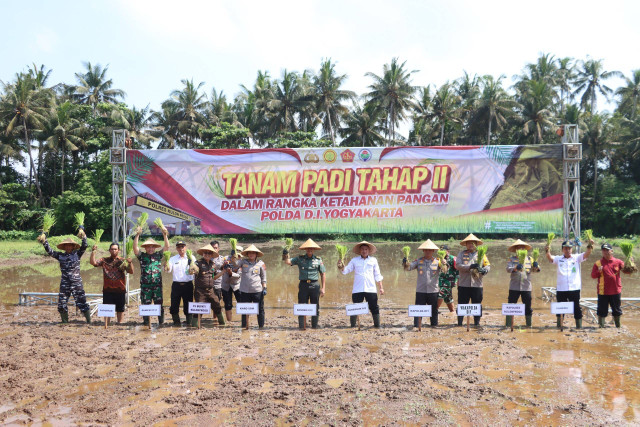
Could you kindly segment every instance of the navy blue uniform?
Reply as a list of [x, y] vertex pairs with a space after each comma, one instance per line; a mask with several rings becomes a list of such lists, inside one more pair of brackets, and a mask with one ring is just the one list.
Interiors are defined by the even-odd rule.
[[71, 294], [73, 296], [77, 307], [83, 313], [89, 310], [89, 306], [86, 301], [86, 298], [80, 273], [80, 259], [88, 247], [86, 237], [82, 239], [82, 243], [80, 248], [69, 253], [56, 251], [53, 251], [46, 239], [44, 243], [44, 248], [47, 253], [58, 261], [60, 265], [61, 275], [60, 287], [58, 301], [58, 311], [62, 313], [68, 312], [67, 302]]

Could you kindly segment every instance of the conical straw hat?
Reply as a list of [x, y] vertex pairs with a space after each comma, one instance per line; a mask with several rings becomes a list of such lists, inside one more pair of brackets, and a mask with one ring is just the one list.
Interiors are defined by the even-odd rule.
[[532, 246], [519, 239], [517, 239], [508, 249], [509, 252], [515, 252], [516, 250], [515, 248], [518, 246], [524, 246], [527, 251], [532, 249]]
[[439, 249], [429, 238], [427, 241], [423, 243], [419, 248], [418, 246], [418, 250], [437, 250]]
[[207, 244], [207, 245], [198, 249], [197, 252], [199, 255], [203, 255], [204, 252], [209, 251], [207, 252], [212, 252], [214, 258], [218, 257], [218, 252], [209, 244]]
[[247, 256], [247, 253], [250, 252], [256, 252], [260, 258], [263, 254], [255, 245], [251, 244], [248, 248], [242, 251], [241, 253], [243, 256]]
[[467, 242], [475, 242], [479, 245], [481, 245], [484, 243], [474, 235], [473, 234], [469, 234], [465, 239], [460, 242], [460, 244], [464, 247]]
[[370, 253], [371, 255], [376, 253], [377, 249], [373, 244], [366, 241], [362, 241], [354, 246], [353, 251], [356, 254], [360, 255], [360, 250], [361, 246], [366, 245], [370, 248]]
[[312, 249], [321, 250], [321, 247], [315, 243], [312, 239], [309, 239], [298, 248], [300, 249]]
[[141, 247], [150, 246], [148, 245], [158, 248], [162, 247], [162, 245], [158, 244], [154, 239], [150, 238], [148, 238], [145, 242], [140, 245]]
[[70, 238], [67, 238], [59, 244], [57, 246], [58, 249], [63, 250], [64, 250], [64, 245], [70, 244], [74, 245], [74, 249], [76, 250], [80, 248], [82, 246]]

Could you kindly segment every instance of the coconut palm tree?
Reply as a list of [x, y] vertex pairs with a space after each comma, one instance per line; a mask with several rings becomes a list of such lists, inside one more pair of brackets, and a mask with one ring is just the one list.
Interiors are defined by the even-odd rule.
[[133, 148], [151, 148], [151, 142], [157, 139], [150, 133], [153, 126], [152, 122], [153, 120], [149, 105], [142, 109], [137, 109], [135, 106], [122, 110], [114, 108], [112, 118], [118, 118], [123, 128], [127, 130], [128, 136], [133, 140]]
[[335, 64], [331, 62], [331, 59], [322, 60], [319, 72], [314, 78], [314, 83], [316, 91], [316, 99], [315, 103], [318, 114], [322, 122], [322, 128], [325, 135], [329, 135], [334, 146], [335, 144], [336, 129], [340, 128], [340, 121], [348, 112], [348, 108], [342, 103], [348, 100], [354, 100], [356, 95], [353, 91], [339, 89], [347, 79], [347, 75], [338, 75], [335, 70]]
[[271, 136], [281, 132], [295, 132], [299, 130], [295, 116], [302, 107], [306, 105], [307, 101], [303, 99], [301, 88], [298, 81], [300, 77], [296, 72], [290, 72], [284, 69], [282, 80], [278, 81], [273, 87], [273, 97], [268, 103], [269, 129]]
[[593, 193], [594, 201], [597, 201], [598, 166], [598, 162], [609, 154], [611, 146], [615, 144], [614, 139], [613, 127], [609, 115], [605, 113], [599, 114], [588, 114], [584, 118], [580, 126], [582, 131], [581, 141], [585, 149], [585, 154], [593, 163]]
[[149, 134], [156, 138], [161, 139], [158, 148], [165, 149], [172, 149], [178, 147], [185, 148], [185, 140], [179, 138], [178, 123], [179, 115], [179, 106], [175, 103], [168, 103], [164, 102], [162, 106], [162, 111], [153, 111], [151, 114], [151, 127]]
[[384, 139], [382, 135], [384, 128], [380, 123], [386, 113], [371, 103], [367, 103], [363, 106], [354, 103], [353, 107], [344, 119], [344, 126], [338, 132], [343, 138], [340, 146], [378, 146], [383, 145]]
[[625, 77], [625, 86], [618, 88], [615, 92], [620, 98], [620, 102], [618, 106], [619, 111], [628, 112], [628, 117], [633, 121], [637, 115], [637, 109], [640, 98], [640, 69], [633, 71], [632, 72], [631, 78]]
[[75, 97], [77, 101], [82, 104], [86, 104], [92, 106], [94, 113], [98, 103], [107, 103], [116, 104], [120, 98], [124, 98], [125, 94], [124, 90], [113, 88], [113, 79], [107, 79], [106, 74], [108, 70], [108, 65], [104, 68], [99, 64], [93, 65], [89, 62], [82, 63], [86, 68], [86, 72], [82, 73], [75, 73], [77, 84], [75, 88]]
[[406, 112], [413, 110], [414, 106], [413, 96], [417, 89], [416, 87], [411, 85], [411, 75], [418, 70], [407, 71], [405, 68], [406, 61], [400, 64], [397, 58], [393, 58], [390, 64], [383, 65], [383, 72], [381, 76], [368, 72], [364, 75], [372, 78], [375, 81], [369, 86], [370, 92], [365, 95], [369, 102], [374, 104], [386, 112], [387, 138], [387, 145], [398, 139], [395, 130], [397, 125], [406, 118]]
[[49, 111], [47, 118], [43, 125], [41, 134], [46, 143], [48, 149], [57, 151], [60, 155], [61, 177], [60, 175], [61, 192], [65, 191], [64, 181], [66, 153], [77, 151], [80, 146], [86, 146], [85, 142], [82, 136], [84, 130], [83, 124], [72, 116], [73, 103], [65, 102], [62, 105], [52, 107]]
[[554, 126], [551, 108], [554, 94], [552, 90], [546, 82], [535, 80], [530, 80], [521, 88], [525, 91], [519, 93], [518, 97], [522, 106], [521, 112], [523, 120], [523, 132], [525, 136], [533, 135], [533, 144], [541, 143], [546, 129]]
[[184, 143], [178, 144], [187, 148], [192, 148], [199, 138], [199, 130], [207, 125], [205, 114], [207, 103], [206, 95], [200, 91], [205, 82], [201, 82], [196, 86], [192, 80], [183, 79], [181, 82], [184, 86], [181, 90], [175, 90], [171, 92], [170, 98], [163, 102], [162, 106], [163, 110], [167, 107], [169, 111], [174, 112], [176, 121], [175, 126], [178, 132], [176, 137], [184, 139]]
[[562, 58], [558, 58], [556, 61], [557, 72], [556, 70], [557, 77], [555, 81], [560, 90], [560, 116], [564, 116], [565, 104], [573, 98], [571, 91], [571, 83], [575, 78], [575, 67], [573, 63], [573, 59], [569, 57]]
[[459, 117], [462, 110], [460, 106], [461, 97], [455, 93], [453, 85], [448, 82], [444, 84], [436, 91], [432, 100], [433, 105], [432, 110], [433, 110], [432, 117], [436, 119], [440, 127], [440, 145], [444, 145], [444, 141], [445, 127], [448, 122], [458, 122], [460, 121]]
[[583, 110], [589, 104], [591, 113], [594, 114], [597, 102], [597, 93], [607, 97], [614, 91], [603, 83], [613, 77], [625, 77], [618, 71], [605, 71], [602, 60], [598, 60], [588, 59], [590, 60], [580, 62], [580, 69], [578, 70], [576, 79], [574, 83], [576, 87], [574, 94], [578, 95], [582, 92], [581, 103]]
[[487, 135], [486, 144], [489, 145], [491, 140], [492, 126], [494, 122], [497, 130], [502, 130], [507, 123], [507, 119], [515, 114], [516, 108], [521, 107], [506, 91], [502, 86], [502, 80], [506, 77], [502, 75], [496, 79], [492, 76], [487, 75], [481, 79], [482, 92], [480, 97], [476, 102], [476, 110], [474, 116], [474, 121], [486, 123], [487, 131]]

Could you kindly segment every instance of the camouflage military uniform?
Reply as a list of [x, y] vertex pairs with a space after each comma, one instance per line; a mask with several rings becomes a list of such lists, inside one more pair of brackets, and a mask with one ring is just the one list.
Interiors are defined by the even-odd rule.
[[58, 261], [60, 265], [61, 275], [61, 279], [58, 300], [58, 312], [63, 313], [69, 312], [67, 304], [70, 295], [73, 295], [77, 308], [83, 313], [89, 310], [89, 306], [86, 301], [86, 298], [80, 273], [80, 259], [88, 246], [86, 236], [82, 241], [81, 247], [68, 254], [65, 252], [53, 251], [46, 239], [44, 243], [44, 248], [47, 253]]
[[446, 304], [453, 303], [452, 290], [456, 285], [458, 280], [459, 271], [455, 267], [455, 259], [452, 255], [448, 255], [444, 258], [449, 267], [448, 271], [445, 273], [441, 273], [439, 277], [439, 287], [440, 289], [438, 298], [443, 299]]
[[156, 252], [150, 255], [145, 252], [139, 252], [137, 257], [140, 262], [141, 270], [141, 276], [140, 280], [141, 294], [140, 293], [141, 304], [153, 304], [162, 305], [163, 303], [162, 286], [162, 269], [161, 264], [162, 256], [162, 252]]

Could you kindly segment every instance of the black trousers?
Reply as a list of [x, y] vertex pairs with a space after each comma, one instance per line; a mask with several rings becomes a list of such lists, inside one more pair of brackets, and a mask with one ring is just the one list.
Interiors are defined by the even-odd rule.
[[368, 304], [371, 315], [375, 315], [379, 314], [378, 297], [377, 292], [370, 293], [362, 292], [357, 293], [352, 293], [352, 303], [360, 303], [366, 300]]
[[615, 318], [622, 315], [621, 302], [621, 294], [616, 294], [614, 295], [598, 295], [597, 308], [597, 315], [600, 317], [607, 317], [608, 311], [609, 306], [611, 306], [612, 314]]
[[[483, 288], [475, 287], [462, 287], [458, 286], [458, 305], [463, 304], [481, 304], [483, 299]], [[474, 316], [474, 324], [479, 325], [481, 316]], [[458, 316], [458, 325], [461, 326], [463, 322], [464, 316]]]
[[532, 315], [532, 309], [531, 305], [532, 301], [532, 291], [527, 291], [509, 290], [508, 299], [508, 303], [512, 304], [517, 303], [519, 298], [521, 298], [522, 302], [525, 306], [525, 315], [528, 316]]
[[224, 303], [224, 307], [226, 311], [229, 311], [233, 309], [233, 299], [235, 296], [236, 302], [240, 302], [240, 293], [239, 289], [234, 291], [230, 286], [229, 290], [222, 290], [222, 295]]
[[320, 285], [319, 281], [312, 281], [308, 284], [307, 281], [300, 281], [299, 286], [298, 299], [298, 303], [303, 304], [317, 304], [317, 314], [319, 317], [320, 305], [319, 307], [320, 291]]
[[188, 316], [188, 303], [193, 302], [193, 298], [194, 290], [193, 282], [172, 282], [171, 294], [170, 298], [171, 300], [170, 311], [170, 315], [179, 314], [179, 309], [181, 301], [183, 305], [183, 313]]
[[[572, 291], [557, 291], [556, 298], [558, 302], [573, 302], [574, 306], [574, 319], [582, 319], [583, 315], [582, 314], [582, 310], [579, 303], [580, 299], [580, 290], [574, 290]], [[560, 314], [556, 316], [560, 319]]]
[[[259, 327], [263, 327], [265, 322], [264, 299], [264, 295], [260, 292], [254, 293], [250, 293], [240, 292], [240, 302], [247, 303], [259, 303], [259, 313], [257, 317]], [[246, 326], [246, 315], [242, 315], [242, 327]]]
[[[431, 305], [432, 315], [430, 321], [431, 326], [435, 326], [438, 325], [438, 311], [437, 304], [439, 293], [426, 293], [416, 292], [415, 305]], [[415, 316], [414, 321], [414, 326], [418, 328], [418, 322], [419, 318]]]

